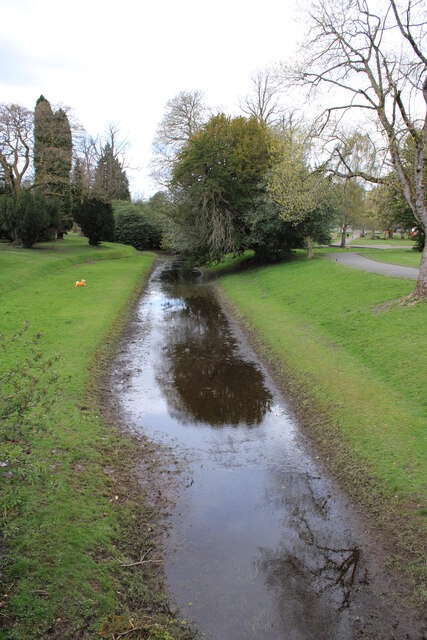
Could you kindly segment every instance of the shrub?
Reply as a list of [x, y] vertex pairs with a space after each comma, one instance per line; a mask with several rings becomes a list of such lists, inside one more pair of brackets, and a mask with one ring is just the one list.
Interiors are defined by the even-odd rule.
[[42, 194], [25, 190], [17, 197], [13, 195], [0, 195], [0, 236], [12, 241], [18, 240], [25, 248], [31, 248], [35, 242], [52, 239], [55, 235], [55, 230], [59, 221], [59, 210], [56, 202], [46, 200]]
[[149, 211], [147, 206], [143, 202], [136, 203], [116, 202], [113, 204], [115, 215], [115, 241], [125, 244], [129, 244], [138, 250], [141, 250], [160, 247], [162, 235], [162, 229], [155, 216]]
[[99, 245], [101, 241], [113, 241], [115, 225], [113, 213], [111, 204], [103, 201], [97, 198], [83, 198], [82, 202], [76, 205], [73, 212], [74, 220], [80, 227], [84, 236], [88, 237], [90, 245], [94, 246]]

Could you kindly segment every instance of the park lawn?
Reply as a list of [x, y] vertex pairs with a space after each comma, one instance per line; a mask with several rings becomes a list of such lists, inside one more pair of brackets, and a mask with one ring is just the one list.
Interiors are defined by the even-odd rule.
[[386, 245], [392, 245], [398, 247], [410, 247], [414, 246], [414, 242], [410, 238], [406, 238], [402, 239], [399, 235], [396, 235], [391, 238], [383, 238], [383, 237], [372, 239], [368, 236], [355, 238], [351, 239], [347, 239], [346, 244], [350, 245], [354, 244], [359, 245], [375, 245], [379, 246], [383, 244]]
[[310, 432], [348, 489], [363, 505], [370, 506], [385, 526], [392, 525], [396, 514], [400, 514], [394, 532], [399, 539], [400, 549], [412, 552], [413, 570], [418, 573], [423, 562], [419, 530], [423, 523], [426, 482], [425, 430], [427, 418], [427, 343], [425, 339], [427, 324], [427, 304], [420, 303], [414, 306], [392, 304], [410, 293], [414, 283], [343, 268], [322, 258], [322, 252], [318, 251], [314, 260], [307, 262], [300, 253], [294, 261], [222, 276], [219, 281], [220, 292], [250, 332], [258, 349], [271, 363], [277, 375], [296, 402]]
[[394, 249], [359, 249], [358, 253], [372, 259], [382, 262], [406, 266], [410, 266], [418, 268], [420, 264], [422, 253], [415, 251], [411, 248], [398, 248]]
[[[39, 246], [30, 250], [0, 244], [0, 270], [2, 274], [0, 332], [7, 340], [28, 322], [29, 329], [2, 353], [2, 371], [23, 362], [29, 353], [29, 338], [39, 332], [43, 359], [60, 355], [51, 367], [57, 372], [57, 381], [45, 389], [45, 400], [51, 400], [51, 404], [43, 405], [18, 426], [22, 431], [18, 437], [2, 432], [0, 439], [1, 485], [0, 510], [2, 520], [1, 599], [0, 639], [97, 637], [101, 621], [119, 609], [119, 589], [114, 577], [122, 560], [115, 541], [120, 535], [120, 510], [127, 508], [123, 488], [114, 473], [104, 471], [126, 461], [130, 454], [131, 442], [106, 426], [99, 415], [96, 385], [108, 363], [108, 356], [127, 310], [146, 280], [156, 255], [148, 252], [140, 255], [131, 247], [107, 243], [91, 248], [86, 239], [71, 235], [64, 240]], [[75, 288], [75, 281], [86, 278], [87, 287]]]

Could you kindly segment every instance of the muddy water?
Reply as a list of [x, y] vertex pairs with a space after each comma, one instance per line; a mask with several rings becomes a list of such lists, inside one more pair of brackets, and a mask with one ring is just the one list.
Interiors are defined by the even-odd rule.
[[166, 544], [166, 573], [168, 588], [182, 615], [200, 629], [200, 636], [220, 640], [343, 640], [353, 638], [407, 638], [408, 626], [403, 613], [389, 603], [386, 583], [381, 573], [381, 562], [351, 507], [335, 485], [323, 475], [315, 455], [311, 454], [282, 398], [242, 336], [224, 314], [209, 287], [200, 283], [200, 273], [181, 269], [172, 260], [162, 259], [154, 272], [147, 291], [140, 303], [131, 336], [117, 361], [114, 385], [128, 419], [153, 440], [171, 446], [178, 458], [186, 461], [186, 472], [172, 517], [172, 526]]

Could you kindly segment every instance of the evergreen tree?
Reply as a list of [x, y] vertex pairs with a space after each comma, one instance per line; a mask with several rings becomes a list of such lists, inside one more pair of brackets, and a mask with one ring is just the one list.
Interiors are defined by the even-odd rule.
[[59, 223], [59, 216], [58, 209], [54, 202], [50, 200], [46, 200], [40, 192], [33, 194], [29, 190], [24, 190], [18, 197], [15, 202], [15, 229], [16, 237], [24, 247], [29, 248], [36, 242], [44, 239], [48, 236], [52, 229], [56, 229]]
[[64, 233], [72, 228], [71, 194], [70, 175], [72, 163], [72, 136], [69, 121], [65, 112], [61, 108], [54, 113], [49, 102], [41, 95], [36, 104], [34, 123], [34, 149], [35, 185], [46, 198], [59, 201], [60, 217], [57, 230], [58, 238], [62, 238]]
[[114, 200], [130, 200], [129, 182], [125, 172], [119, 160], [114, 154], [113, 149], [108, 142], [104, 148], [96, 169], [94, 185], [93, 190], [95, 197], [103, 200], [106, 202], [110, 202]]
[[41, 189], [43, 193], [48, 193], [51, 189], [51, 181], [53, 172], [52, 167], [52, 150], [54, 135], [54, 116], [49, 101], [45, 99], [42, 94], [36, 104], [34, 115], [34, 157], [35, 179], [35, 185]]
[[82, 203], [84, 195], [84, 178], [83, 163], [78, 157], [75, 162], [74, 167], [72, 172], [71, 183], [71, 192], [72, 204], [73, 208], [76, 208]]
[[55, 132], [53, 162], [54, 176], [53, 185], [56, 196], [60, 202], [60, 223], [57, 231], [58, 238], [62, 238], [64, 233], [72, 228], [73, 222], [71, 204], [71, 189], [70, 176], [72, 165], [72, 137], [71, 130], [68, 118], [65, 112], [61, 108], [54, 114]]
[[99, 245], [101, 241], [114, 241], [114, 218], [111, 204], [103, 201], [97, 198], [90, 198], [84, 197], [80, 203], [76, 203], [74, 210], [74, 219], [81, 228], [83, 233], [89, 240], [89, 244], [94, 246]]

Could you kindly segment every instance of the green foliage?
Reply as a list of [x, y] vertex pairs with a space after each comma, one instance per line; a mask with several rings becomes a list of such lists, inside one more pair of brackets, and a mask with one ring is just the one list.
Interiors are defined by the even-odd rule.
[[293, 224], [303, 236], [321, 243], [328, 242], [329, 238], [329, 229], [334, 212], [335, 202], [331, 182], [325, 177], [321, 171], [311, 169], [307, 161], [308, 147], [307, 137], [303, 131], [290, 132], [286, 131], [276, 131], [271, 139], [270, 150], [272, 161], [272, 167], [267, 179], [267, 193], [276, 206], [279, 215], [285, 222]]
[[84, 181], [83, 164], [81, 160], [77, 158], [74, 165], [72, 173], [71, 184], [71, 192], [72, 208], [74, 209], [82, 203], [84, 195]]
[[173, 170], [172, 189], [176, 208], [172, 214], [171, 225], [167, 232], [170, 243], [174, 248], [188, 253], [201, 260], [219, 259], [227, 253], [243, 250], [248, 234], [248, 224], [247, 215], [260, 191], [264, 175], [269, 163], [266, 128], [258, 123], [255, 118], [247, 119], [242, 117], [231, 118], [221, 114], [211, 118], [207, 124], [185, 144], [178, 156]]
[[74, 219], [81, 228], [83, 233], [89, 240], [89, 244], [94, 246], [99, 245], [101, 241], [114, 241], [114, 218], [111, 204], [105, 202], [97, 198], [84, 198], [80, 203], [76, 203], [74, 211]]
[[126, 173], [117, 157], [115, 157], [111, 146], [108, 142], [104, 148], [101, 156], [98, 162], [95, 174], [93, 189], [94, 195], [98, 198], [108, 202], [115, 200], [130, 200], [129, 182]]
[[152, 248], [159, 249], [162, 236], [162, 230], [160, 225], [151, 211], [148, 204], [141, 202], [134, 203], [123, 201], [115, 201], [113, 204], [113, 210], [115, 217], [115, 241], [124, 244], [128, 244], [139, 250]]
[[0, 195], [0, 236], [12, 242], [16, 239], [16, 196], [9, 194]]
[[34, 151], [35, 185], [46, 198], [57, 201], [59, 209], [59, 219], [57, 223], [57, 231], [60, 236], [72, 228], [71, 193], [70, 175], [72, 163], [72, 135], [68, 118], [63, 109], [58, 109], [54, 114], [49, 102], [41, 95], [36, 104], [34, 120]]
[[12, 196], [0, 196], [0, 227], [6, 238], [12, 241], [16, 239], [26, 248], [31, 248], [35, 242], [51, 237], [53, 230], [57, 227], [59, 218], [58, 208], [55, 202], [47, 201], [38, 191], [34, 194], [27, 190], [23, 190], [18, 197]]
[[255, 255], [260, 259], [264, 261], [272, 261], [290, 257], [293, 249], [304, 247], [304, 236], [296, 226], [289, 222], [284, 221], [279, 215], [278, 207], [265, 193], [256, 200], [254, 209], [251, 212], [249, 218], [249, 236], [247, 242], [247, 246], [255, 251]]

